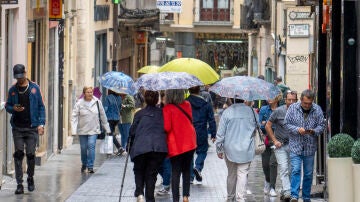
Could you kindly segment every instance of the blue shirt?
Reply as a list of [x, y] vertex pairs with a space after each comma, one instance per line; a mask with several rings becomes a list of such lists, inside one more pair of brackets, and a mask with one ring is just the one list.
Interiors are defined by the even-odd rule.
[[[259, 115], [259, 121], [260, 127], [263, 133], [266, 134], [265, 126], [266, 124], [267, 123], [263, 124], [262, 125], [262, 121], [263, 121], [267, 122], [270, 117], [271, 113], [272, 115], [272, 110], [270, 106], [271, 105], [265, 105], [260, 108]], [[273, 129], [274, 131], [274, 128]]]
[[120, 113], [122, 101], [120, 96], [119, 95], [109, 94], [108, 97], [107, 95], [103, 104], [106, 115], [108, 120], [113, 120], [117, 121], [120, 120]]
[[242, 103], [234, 104], [227, 108], [223, 113], [220, 120], [219, 124], [215, 143], [216, 147], [217, 153], [225, 153], [227, 159], [232, 162], [239, 163], [244, 163], [251, 162], [255, 155], [254, 141], [253, 134], [256, 124], [254, 117], [252, 108]]
[[[318, 136], [323, 133], [325, 128], [325, 124], [322, 110], [317, 104], [313, 103], [309, 113], [305, 119], [301, 106], [301, 102], [297, 102], [289, 106], [285, 118], [285, 126], [289, 131], [289, 144], [290, 152], [294, 153], [298, 155], [309, 156], [314, 155], [317, 149]], [[308, 134], [302, 135], [297, 131], [301, 127], [305, 129], [310, 129], [314, 130], [314, 134]]]

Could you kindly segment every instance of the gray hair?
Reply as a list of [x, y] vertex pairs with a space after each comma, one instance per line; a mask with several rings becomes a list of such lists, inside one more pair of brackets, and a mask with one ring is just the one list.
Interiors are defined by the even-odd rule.
[[169, 104], [181, 104], [185, 99], [185, 93], [183, 89], [170, 89], [165, 91], [166, 103]]
[[300, 96], [301, 100], [303, 97], [307, 97], [309, 99], [314, 100], [315, 96], [315, 94], [312, 90], [308, 89], [304, 90], [301, 94], [301, 98]]

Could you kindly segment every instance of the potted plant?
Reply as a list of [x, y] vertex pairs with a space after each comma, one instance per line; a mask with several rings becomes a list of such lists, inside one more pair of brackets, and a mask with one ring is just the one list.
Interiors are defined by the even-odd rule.
[[349, 135], [345, 133], [339, 133], [332, 137], [329, 141], [327, 147], [329, 158], [327, 159], [328, 169], [328, 180], [329, 198], [329, 202], [348, 201], [353, 201], [353, 184], [352, 167], [351, 150], [354, 143], [354, 139]]
[[[360, 139], [359, 139], [355, 141], [352, 147], [351, 154], [352, 159], [354, 164], [353, 165], [353, 179], [360, 179]], [[354, 200], [355, 202], [360, 201], [360, 192], [354, 190], [360, 190], [360, 181], [358, 180], [353, 180]]]

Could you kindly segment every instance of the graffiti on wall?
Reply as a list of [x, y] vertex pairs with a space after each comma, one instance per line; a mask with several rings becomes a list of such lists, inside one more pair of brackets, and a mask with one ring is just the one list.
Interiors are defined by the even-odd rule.
[[308, 59], [308, 56], [303, 56], [305, 55], [298, 56], [298, 55], [296, 56], [287, 56], [288, 59], [291, 64], [298, 63], [307, 63]]

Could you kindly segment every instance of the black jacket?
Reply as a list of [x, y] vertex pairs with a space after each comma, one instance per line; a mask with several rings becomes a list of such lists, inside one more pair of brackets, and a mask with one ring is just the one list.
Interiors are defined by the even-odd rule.
[[145, 108], [139, 111], [135, 114], [133, 123], [130, 129], [129, 139], [130, 143], [130, 156], [132, 160], [137, 156], [143, 154], [150, 152], [162, 152], [166, 153], [168, 152], [166, 140], [166, 134], [164, 129], [164, 125], [163, 114], [162, 109], [154, 106], [146, 106]]

